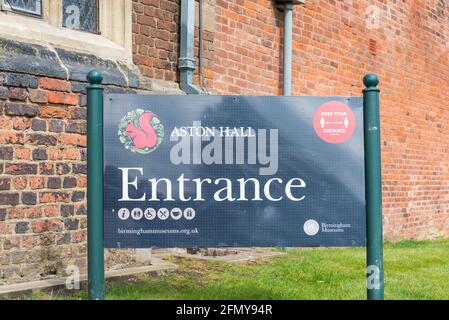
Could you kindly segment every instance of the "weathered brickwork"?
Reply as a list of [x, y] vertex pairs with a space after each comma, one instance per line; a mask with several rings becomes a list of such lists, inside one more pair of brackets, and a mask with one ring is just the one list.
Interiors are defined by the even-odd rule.
[[[85, 268], [86, 244], [86, 186], [87, 182], [86, 151], [86, 105], [81, 102], [85, 100], [85, 89], [79, 90], [80, 83], [57, 79], [7, 72], [0, 72], [0, 92], [5, 92], [0, 98], [0, 167], [1, 171], [0, 188], [0, 284], [63, 275], [66, 267], [72, 263]], [[115, 87], [107, 87], [106, 92], [133, 92], [132, 90]], [[113, 251], [110, 256], [123, 262], [126, 258], [117, 256]]]
[[[384, 230], [387, 239], [442, 237], [449, 235], [449, 107], [449, 92], [443, 88], [449, 79], [449, 5], [445, 0], [403, 1], [308, 0], [305, 6], [296, 6], [294, 12], [293, 49], [293, 94], [298, 95], [361, 95], [362, 86], [361, 77], [367, 72], [377, 72], [381, 77], [382, 103], [381, 108], [382, 126]], [[20, 66], [20, 70], [0, 69], [0, 284], [33, 280], [62, 275], [69, 264], [85, 265], [86, 251], [86, 110], [85, 83], [80, 75], [97, 63], [92, 62], [81, 71], [72, 66], [60, 67], [57, 63], [71, 61], [70, 53], [58, 49], [59, 60], [47, 53], [38, 55], [53, 58], [43, 69], [55, 66], [48, 75], [40, 71], [24, 72], [25, 67]], [[203, 45], [204, 53], [203, 70], [209, 90], [215, 94], [282, 95], [282, 63], [283, 15], [269, 0], [207, 0]], [[162, 81], [172, 88], [176, 87], [178, 78], [180, 0], [133, 0], [133, 61], [147, 81]], [[137, 92], [136, 78], [120, 78], [125, 72], [105, 73], [108, 92]], [[112, 250], [107, 257], [110, 264], [126, 264], [131, 257]], [[10, 46], [15, 54], [27, 54], [33, 50], [23, 50], [9, 43], [0, 47], [0, 59], [8, 59], [12, 56], [3, 53], [4, 48]], [[103, 68], [115, 68], [113, 63], [101, 61]], [[196, 53], [198, 57], [198, 28], [196, 28]], [[46, 47], [38, 47], [35, 52], [43, 52]], [[199, 84], [198, 71], [195, 80]]]
[[[0, 242], [1, 261], [0, 282], [10, 282], [24, 277], [28, 280], [61, 272], [60, 260], [61, 254], [80, 258], [85, 250], [86, 205], [85, 200], [85, 172], [75, 173], [77, 166], [84, 165], [86, 140], [85, 131], [85, 119], [72, 116], [77, 114], [79, 94], [71, 92], [71, 82], [9, 72], [1, 73], [1, 92], [5, 92], [0, 101], [1, 143], [0, 154], [3, 170], [0, 186], [2, 192], [0, 196], [0, 228], [2, 236]], [[56, 118], [61, 119], [59, 133], [51, 129]], [[68, 182], [62, 188], [62, 180], [75, 179], [72, 183]], [[56, 244], [65, 248], [55, 249]], [[76, 243], [83, 244], [76, 247]]]

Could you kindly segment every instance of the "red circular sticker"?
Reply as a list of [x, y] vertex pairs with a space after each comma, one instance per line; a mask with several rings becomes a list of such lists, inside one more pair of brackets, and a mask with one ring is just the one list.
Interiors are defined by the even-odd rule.
[[336, 144], [342, 143], [351, 137], [356, 127], [356, 123], [354, 115], [351, 109], [344, 103], [337, 101], [329, 101], [320, 106], [315, 112], [314, 117], [314, 129], [318, 136], [323, 140], [329, 143]]

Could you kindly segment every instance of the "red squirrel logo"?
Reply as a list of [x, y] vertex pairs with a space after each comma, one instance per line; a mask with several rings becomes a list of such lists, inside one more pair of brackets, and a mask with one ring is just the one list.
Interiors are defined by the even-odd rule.
[[159, 119], [153, 112], [140, 109], [135, 110], [127, 113], [127, 115], [120, 121], [118, 134], [120, 140], [127, 150], [128, 149], [133, 152], [144, 154], [150, 153], [156, 149], [162, 141], [164, 136], [164, 128]]

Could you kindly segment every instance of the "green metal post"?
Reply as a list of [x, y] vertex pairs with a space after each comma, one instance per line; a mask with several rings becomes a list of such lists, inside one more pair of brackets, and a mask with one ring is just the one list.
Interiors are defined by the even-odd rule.
[[379, 95], [380, 91], [377, 87], [379, 80], [377, 75], [373, 74], [367, 74], [363, 80], [365, 87], [363, 91], [364, 105], [364, 138], [365, 160], [365, 182], [366, 204], [367, 258], [367, 296], [368, 300], [384, 300], [384, 295], [383, 247], [382, 222], [382, 197], [381, 174], [380, 126], [380, 103]]
[[100, 71], [93, 70], [88, 73], [87, 78], [90, 84], [87, 88], [87, 112], [88, 116], [87, 127], [87, 156], [88, 178], [88, 239], [88, 295], [90, 300], [100, 300], [104, 299], [104, 273], [103, 218], [103, 88], [101, 85], [103, 78]]

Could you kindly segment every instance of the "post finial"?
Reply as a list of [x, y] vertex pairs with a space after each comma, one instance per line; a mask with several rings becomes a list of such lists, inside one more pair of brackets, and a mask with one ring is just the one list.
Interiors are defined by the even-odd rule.
[[87, 75], [87, 79], [90, 84], [95, 85], [99, 85], [103, 81], [103, 77], [100, 70], [96, 69], [94, 69], [90, 71], [89, 72]]
[[363, 82], [366, 88], [378, 87], [377, 86], [379, 82], [379, 78], [378, 75], [371, 73], [364, 75]]

